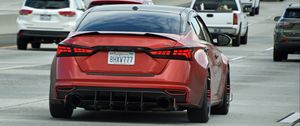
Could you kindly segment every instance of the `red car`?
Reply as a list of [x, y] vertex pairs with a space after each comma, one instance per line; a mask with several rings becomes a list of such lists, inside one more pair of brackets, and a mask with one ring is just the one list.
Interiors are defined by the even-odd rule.
[[162, 6], [132, 5], [109, 5], [96, 7], [87, 11], [84, 15], [74, 32], [66, 39], [58, 45], [57, 52], [52, 64], [51, 73], [50, 100], [50, 109], [51, 115], [55, 118], [70, 118], [74, 109], [78, 107], [90, 110], [109, 110], [132, 111], [180, 111], [187, 110], [188, 118], [190, 122], [208, 122], [211, 111], [218, 114], [227, 114], [229, 107], [230, 88], [229, 69], [228, 60], [214, 45], [227, 45], [231, 40], [227, 35], [218, 35], [217, 41], [213, 41], [204, 23], [194, 10], [187, 8]]
[[151, 5], [153, 4], [152, 0], [92, 0], [89, 5], [88, 8], [90, 8], [96, 6], [102, 5], [115, 4], [144, 4]]

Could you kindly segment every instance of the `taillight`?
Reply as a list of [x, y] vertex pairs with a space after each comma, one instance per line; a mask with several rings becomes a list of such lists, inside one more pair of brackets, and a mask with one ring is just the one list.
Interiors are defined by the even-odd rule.
[[92, 54], [93, 50], [88, 48], [82, 47], [75, 47], [63, 45], [58, 45], [57, 50], [56, 52], [57, 56], [61, 57], [66, 56], [88, 56]]
[[238, 15], [235, 13], [233, 13], [233, 25], [238, 25]]
[[157, 58], [175, 59], [186, 60], [191, 60], [192, 58], [192, 53], [193, 49], [189, 48], [186, 48], [182, 49], [176, 49], [160, 50], [153, 50], [149, 52], [152, 57]]
[[65, 54], [71, 54], [72, 52], [71, 47], [63, 46], [59, 45], [57, 48], [56, 54], [58, 55]]
[[282, 21], [284, 22], [279, 22], [276, 26], [276, 28], [281, 28], [285, 29], [286, 28], [290, 28], [294, 26], [290, 23], [288, 22], [286, 22]]
[[34, 11], [31, 10], [23, 9], [19, 11], [19, 14], [22, 15], [28, 15], [32, 13]]
[[76, 13], [72, 11], [59, 11], [59, 14], [63, 16], [70, 17], [72, 17], [76, 15]]

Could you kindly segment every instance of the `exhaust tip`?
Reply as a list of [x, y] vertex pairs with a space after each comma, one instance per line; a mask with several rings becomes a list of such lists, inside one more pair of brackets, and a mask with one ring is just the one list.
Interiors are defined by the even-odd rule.
[[78, 95], [72, 95], [74, 96], [70, 96], [70, 104], [75, 107], [79, 105], [81, 102], [81, 101]]
[[162, 107], [160, 108], [166, 108], [164, 109], [170, 108], [171, 102], [169, 98], [161, 97], [163, 98], [158, 98], [157, 101], [158, 106]]

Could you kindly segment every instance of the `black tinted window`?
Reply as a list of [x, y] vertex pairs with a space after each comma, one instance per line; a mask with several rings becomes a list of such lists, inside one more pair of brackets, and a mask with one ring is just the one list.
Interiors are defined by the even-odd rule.
[[287, 9], [284, 15], [284, 18], [300, 18], [300, 9]]
[[235, 1], [236, 0], [196, 0], [195, 4], [194, 5], [193, 9], [199, 12], [200, 11], [205, 11], [209, 10], [218, 11], [227, 11], [238, 10], [237, 5]]
[[180, 17], [179, 15], [164, 13], [143, 12], [111, 11], [102, 11], [100, 12], [93, 12], [89, 14], [85, 17], [77, 30], [78, 31], [117, 31], [140, 32], [147, 32], [162, 33], [179, 34], [180, 30]]
[[39, 9], [55, 9], [68, 8], [69, 6], [69, 0], [27, 0], [25, 4], [25, 6], [26, 6]]

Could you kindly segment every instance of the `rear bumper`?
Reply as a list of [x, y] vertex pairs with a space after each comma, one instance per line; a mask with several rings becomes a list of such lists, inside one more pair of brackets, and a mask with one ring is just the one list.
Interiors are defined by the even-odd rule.
[[29, 30], [23, 30], [18, 33], [19, 36], [28, 37], [32, 37], [47, 38], [66, 38], [68, 36], [69, 32], [67, 31], [45, 31]]
[[213, 34], [221, 34], [219, 33], [227, 34], [233, 36], [237, 35], [238, 33], [238, 28], [232, 27], [208, 27], [209, 32]]
[[274, 45], [274, 47], [277, 51], [278, 50], [282, 52], [289, 53], [300, 53], [300, 41], [296, 42], [291, 43], [293, 42], [285, 43], [278, 43]]
[[174, 94], [169, 93], [164, 90], [156, 89], [147, 89], [125, 88], [110, 88], [88, 87], [74, 87], [72, 88], [58, 88], [57, 93], [58, 100], [69, 103], [72, 107], [80, 107], [88, 109], [99, 110], [103, 110], [107, 109], [112, 110], [137, 111], [145, 111], [149, 110], [153, 111], [157, 110], [158, 112], [163, 110], [168, 111], [176, 110], [179, 106], [182, 108], [179, 103], [185, 103], [186, 96], [185, 92], [173, 92]]
[[[274, 39], [274, 49], [276, 49], [283, 52], [287, 53], [291, 53], [300, 52], [300, 37], [296, 36], [297, 35], [293, 36], [287, 36], [285, 35], [281, 32], [276, 32], [275, 30]], [[289, 33], [284, 33], [287, 34]]]
[[[74, 58], [70, 57], [65, 57], [61, 58], [57, 58], [54, 62], [56, 66], [52, 68], [52, 74], [56, 72], [56, 75], [52, 75], [53, 82], [51, 87], [51, 99], [56, 100], [65, 101], [67, 97], [74, 95], [72, 94], [81, 95], [86, 95], [85, 93], [89, 94], [88, 96], [92, 99], [98, 99], [95, 94], [102, 93], [106, 94], [110, 94], [110, 92], [118, 94], [123, 94], [122, 99], [125, 100], [126, 92], [132, 93], [138, 95], [150, 93], [152, 101], [157, 101], [161, 97], [167, 98], [169, 102], [173, 104], [174, 102], [178, 107], [183, 108], [187, 106], [199, 107], [200, 100], [203, 93], [207, 75], [207, 70], [204, 68], [198, 68], [196, 71], [196, 67], [190, 68], [192, 64], [186, 62], [174, 60], [169, 63], [167, 68], [161, 73], [157, 75], [149, 76], [135, 76], [117, 75], [115, 76], [99, 74], [93, 74], [91, 75], [80, 70]], [[84, 104], [82, 105], [78, 105], [75, 107], [81, 107], [86, 108], [92, 106], [89, 104]], [[155, 105], [156, 103], [151, 106], [155, 109], [157, 109]], [[93, 108], [96, 105], [92, 104]], [[82, 92], [82, 90], [86, 91], [88, 92]], [[180, 68], [177, 66], [183, 66]], [[91, 104], [91, 101], [87, 102]], [[83, 96], [83, 101], [85, 98]], [[171, 108], [167, 108], [168, 110]], [[199, 65], [196, 66], [200, 67]]]

